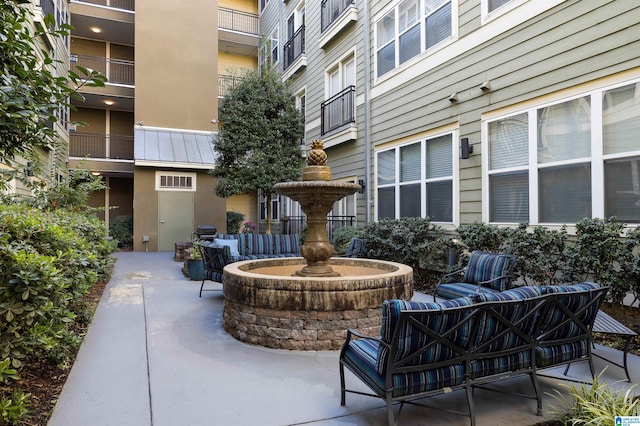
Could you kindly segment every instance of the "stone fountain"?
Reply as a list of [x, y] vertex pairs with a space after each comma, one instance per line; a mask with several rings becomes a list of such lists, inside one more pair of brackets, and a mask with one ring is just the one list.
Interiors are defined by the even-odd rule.
[[242, 261], [224, 267], [224, 311], [223, 318], [225, 330], [239, 340], [268, 347], [299, 350], [320, 350], [339, 349], [344, 341], [346, 328], [353, 328], [367, 334], [375, 335], [379, 332], [382, 302], [387, 299], [397, 298], [410, 299], [413, 294], [413, 272], [411, 266], [379, 260], [339, 258], [333, 257], [334, 249], [327, 236], [327, 216], [336, 201], [359, 190], [360, 186], [356, 183], [331, 181], [331, 171], [326, 164], [327, 158], [321, 141], [314, 141], [303, 172], [302, 181], [278, 183], [273, 188], [276, 192], [298, 201], [307, 218], [307, 230], [304, 243], [300, 249], [302, 257]]

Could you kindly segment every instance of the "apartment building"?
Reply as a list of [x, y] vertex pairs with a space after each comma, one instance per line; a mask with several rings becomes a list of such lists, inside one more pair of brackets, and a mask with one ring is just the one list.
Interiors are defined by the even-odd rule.
[[[213, 224], [221, 233], [226, 230], [227, 200], [215, 196], [215, 181], [209, 173], [215, 162], [213, 147], [218, 128], [218, 100], [245, 69], [257, 67], [258, 37], [257, 3], [246, 1], [193, 0], [188, 4], [167, 0], [145, 2], [130, 0], [70, 0], [68, 6], [73, 29], [69, 47], [71, 69], [78, 66], [101, 71], [110, 79], [105, 88], [82, 88], [85, 100], [75, 104], [77, 110], [70, 113], [72, 125], [69, 132], [69, 169], [82, 168], [102, 175], [109, 189], [93, 195], [92, 205], [105, 207], [104, 219], [107, 223], [117, 216], [133, 216], [134, 251], [173, 251], [175, 242], [189, 240], [196, 226]], [[256, 211], [249, 195], [230, 199], [229, 204], [249, 216]]]
[[615, 217], [629, 224], [640, 223], [640, 141], [633, 136], [640, 130], [640, 7], [633, 2], [552, 0], [324, 0], [316, 2], [301, 0], [260, 0], [260, 29], [266, 37], [260, 49], [260, 60], [277, 66], [293, 90], [305, 116], [305, 142], [323, 139], [334, 179], [361, 182], [365, 191], [343, 200], [333, 211], [356, 216], [358, 224], [384, 218], [427, 217], [448, 229], [478, 221], [507, 226], [525, 222], [542, 226], [572, 225], [584, 217]]

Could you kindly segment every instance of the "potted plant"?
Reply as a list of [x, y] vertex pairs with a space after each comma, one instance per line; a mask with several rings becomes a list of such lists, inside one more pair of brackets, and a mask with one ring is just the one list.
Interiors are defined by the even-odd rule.
[[204, 267], [198, 241], [194, 243], [191, 247], [189, 247], [185, 253], [185, 263], [183, 269], [186, 275], [188, 275], [191, 280], [199, 281], [203, 279], [204, 271]]

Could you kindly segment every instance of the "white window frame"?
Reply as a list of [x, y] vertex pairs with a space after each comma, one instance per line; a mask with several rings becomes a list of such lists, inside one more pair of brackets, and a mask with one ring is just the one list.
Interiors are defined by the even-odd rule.
[[[409, 141], [380, 149], [375, 151], [374, 160], [374, 220], [378, 222], [378, 207], [379, 203], [378, 194], [378, 189], [382, 187], [395, 187], [395, 219], [400, 219], [400, 186], [407, 185], [413, 183], [420, 183], [421, 187], [420, 193], [421, 213], [420, 217], [427, 217], [426, 190], [426, 185], [431, 182], [444, 181], [451, 180], [452, 185], [451, 216], [451, 221], [447, 222], [432, 220], [433, 223], [438, 223], [448, 227], [450, 224], [453, 228], [459, 224], [459, 152], [458, 147], [459, 131], [456, 127], [455, 129], [430, 133], [419, 137], [413, 138]], [[451, 135], [452, 151], [452, 171], [451, 176], [427, 179], [426, 174], [426, 165], [424, 161], [426, 154], [426, 141], [447, 135]], [[412, 182], [401, 182], [400, 175], [400, 149], [406, 146], [412, 145], [420, 142], [421, 164], [420, 179]], [[383, 152], [391, 150], [395, 150], [395, 175], [393, 184], [378, 185], [378, 155]]]
[[[306, 110], [307, 106], [306, 99], [306, 85], [301, 88], [294, 94], [295, 100], [295, 106], [297, 110], [301, 113], [303, 120], [304, 129], [303, 130], [303, 136], [301, 141], [301, 145], [305, 145], [306, 137], [306, 125], [307, 121], [306, 116]], [[304, 104], [303, 106], [302, 99], [304, 99]]]
[[[356, 76], [357, 78], [357, 66], [356, 47], [354, 47], [345, 53], [337, 60], [329, 65], [325, 70], [325, 100], [345, 89], [347, 86], [347, 77], [345, 73], [345, 67], [349, 61], [353, 61], [353, 73], [352, 77], [353, 85], [357, 86]], [[337, 71], [339, 75], [340, 89], [335, 93], [331, 93], [331, 75]]]
[[[398, 0], [382, 10], [373, 20], [374, 44], [373, 52], [374, 72], [375, 80], [387, 78], [399, 69], [403, 69], [411, 64], [415, 63], [418, 59], [431, 54], [440, 49], [457, 37], [458, 31], [458, 24], [457, 1], [451, 0], [443, 0], [439, 6], [443, 7], [446, 3], [450, 3], [451, 13], [451, 34], [447, 37], [427, 49], [426, 46], [426, 25], [425, 0], [419, 0], [419, 14], [418, 19], [420, 27], [420, 52], [414, 56], [401, 63], [400, 62], [400, 6], [403, 0]], [[378, 57], [379, 51], [383, 46], [378, 46], [378, 23], [393, 12], [394, 14], [394, 34], [392, 39], [384, 44], [385, 47], [394, 43], [394, 47], [395, 64], [393, 68], [379, 75], [378, 66]], [[415, 24], [411, 24], [412, 29]]]
[[[276, 193], [270, 195], [271, 197], [270, 202], [272, 203], [271, 218], [271, 223], [274, 224], [280, 222], [280, 208], [281, 202], [280, 195]], [[260, 223], [266, 223], [266, 204], [263, 209], [263, 206], [267, 202], [266, 197], [264, 193], [260, 192], [258, 199], [258, 217]], [[265, 217], [263, 217], [263, 210], [265, 213]]]
[[489, 0], [481, 0], [481, 22], [483, 25], [504, 15], [510, 12], [519, 6], [526, 2], [531, 0], [511, 0], [508, 2], [492, 11], [489, 11]]
[[[170, 171], [156, 171], [155, 176], [155, 187], [156, 191], [179, 192], [196, 192], [197, 188], [197, 173], [178, 172]], [[191, 186], [162, 186], [161, 183], [163, 177], [184, 178], [191, 178]]]
[[[490, 170], [489, 124], [510, 117], [526, 113], [528, 117], [528, 165], [513, 169], [527, 170], [529, 178], [529, 224], [534, 225], [554, 226], [571, 225], [573, 223], [559, 223], [539, 222], [539, 194], [538, 172], [543, 169], [559, 165], [589, 163], [591, 171], [591, 218], [603, 218], [605, 214], [605, 198], [604, 165], [607, 160], [631, 158], [640, 156], [640, 144], [637, 150], [613, 154], [604, 154], [603, 127], [602, 117], [603, 113], [602, 100], [603, 94], [607, 91], [632, 84], [640, 84], [640, 79], [636, 79], [602, 87], [595, 87], [588, 91], [579, 93], [569, 97], [559, 97], [550, 102], [536, 104], [532, 103], [525, 108], [511, 111], [509, 113], [487, 119], [482, 120], [482, 166], [483, 172], [482, 179], [483, 197], [482, 219], [484, 223], [501, 224], [511, 224], [515, 222], [490, 222], [490, 190], [489, 183], [491, 175], [513, 171], [508, 168]], [[590, 153], [588, 157], [545, 163], [538, 163], [537, 140], [537, 110], [586, 97], [590, 98], [591, 138]]]

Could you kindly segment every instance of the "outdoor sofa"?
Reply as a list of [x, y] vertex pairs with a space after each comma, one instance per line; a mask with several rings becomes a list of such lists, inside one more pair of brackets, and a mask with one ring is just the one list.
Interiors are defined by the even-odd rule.
[[[471, 425], [475, 425], [473, 389], [514, 375], [529, 374], [535, 395], [527, 396], [537, 400], [537, 414], [541, 415], [542, 404], [537, 375], [537, 370], [566, 363], [565, 375], [571, 362], [587, 360], [593, 377], [595, 374], [591, 354], [592, 340], [591, 331], [600, 305], [609, 288], [592, 283], [581, 283], [572, 285], [520, 287], [496, 293], [479, 293], [438, 303], [423, 303], [400, 300], [389, 300], [382, 303], [382, 321], [380, 337], [364, 336], [350, 329], [340, 354], [341, 405], [345, 405], [346, 392], [379, 397], [386, 401], [389, 426], [394, 424], [393, 402], [404, 402], [465, 388]], [[365, 393], [345, 388], [345, 367], [368, 386], [373, 393]]]
[[291, 257], [301, 256], [299, 249], [299, 234], [217, 234], [213, 241], [203, 241], [200, 246], [203, 262], [203, 278], [199, 293], [201, 298], [204, 287], [205, 281], [222, 282], [224, 266], [234, 262], [246, 260]]

